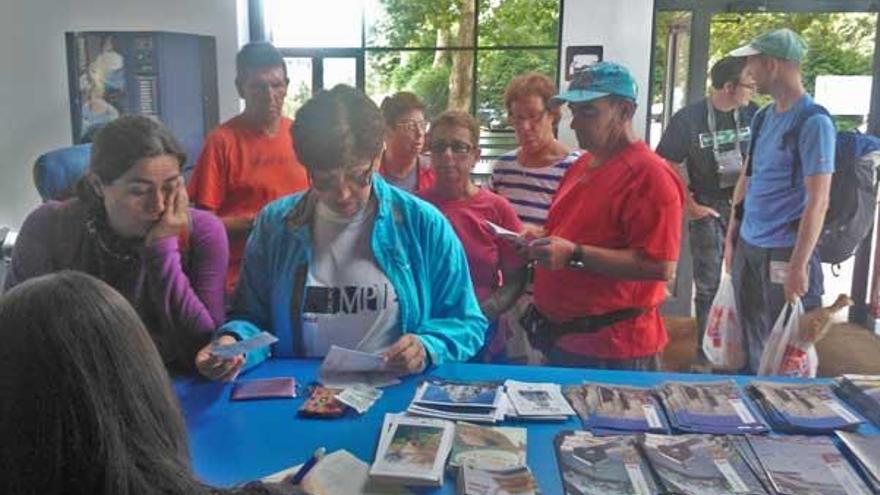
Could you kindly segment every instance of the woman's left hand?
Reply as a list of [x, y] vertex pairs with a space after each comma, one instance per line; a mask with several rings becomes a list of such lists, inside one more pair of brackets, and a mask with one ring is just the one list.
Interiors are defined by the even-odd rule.
[[161, 239], [178, 235], [188, 227], [190, 219], [188, 210], [189, 204], [188, 196], [184, 184], [183, 178], [181, 177], [174, 191], [166, 197], [166, 202], [164, 210], [159, 220], [149, 231], [145, 239], [145, 244], [150, 245]]
[[395, 371], [399, 371], [402, 375], [418, 373], [424, 370], [426, 363], [427, 354], [424, 346], [419, 338], [412, 334], [406, 334], [384, 352], [385, 361], [389, 369]]

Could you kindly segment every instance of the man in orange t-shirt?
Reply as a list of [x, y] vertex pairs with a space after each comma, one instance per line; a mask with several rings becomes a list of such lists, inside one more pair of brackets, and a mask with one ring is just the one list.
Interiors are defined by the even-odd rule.
[[197, 207], [211, 211], [221, 218], [229, 237], [230, 255], [226, 283], [227, 294], [231, 294], [235, 287], [246, 241], [257, 213], [271, 200], [308, 188], [307, 172], [296, 158], [290, 129], [293, 122], [281, 114], [288, 84], [286, 66], [282, 56], [273, 45], [263, 42], [256, 42], [243, 46], [236, 58], [236, 86], [240, 96], [245, 100], [245, 109], [241, 114], [222, 124], [208, 135], [188, 185], [189, 196]]
[[569, 103], [573, 117], [571, 125], [581, 146], [589, 152], [575, 162], [563, 178], [553, 200], [544, 229], [547, 236], [532, 241], [527, 250], [529, 258], [538, 262], [534, 280], [534, 301], [536, 312], [532, 312], [531, 334], [546, 350], [547, 362], [552, 365], [596, 368], [650, 370], [658, 368], [658, 357], [668, 340], [658, 309], [665, 296], [665, 283], [673, 277], [679, 252], [684, 197], [683, 186], [673, 170], [642, 141], [637, 138], [632, 127], [637, 91], [635, 83], [628, 71], [618, 64], [604, 62], [592, 66], [576, 75], [568, 91], [551, 99], [551, 104]]

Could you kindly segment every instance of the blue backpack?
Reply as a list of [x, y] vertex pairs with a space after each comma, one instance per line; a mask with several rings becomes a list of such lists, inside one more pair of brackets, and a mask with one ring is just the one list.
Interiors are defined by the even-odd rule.
[[[817, 249], [822, 262], [839, 264], [851, 257], [869, 232], [874, 221], [878, 185], [875, 162], [865, 156], [880, 149], [880, 138], [855, 131], [837, 132], [836, 138], [835, 169], [832, 178], [830, 199]], [[801, 162], [797, 148], [800, 131], [805, 122], [814, 115], [821, 114], [831, 117], [828, 111], [820, 105], [813, 104], [801, 110], [791, 129], [784, 134], [779, 148], [792, 148], [794, 159], [791, 178], [793, 188], [800, 177]], [[771, 103], [757, 112], [752, 123], [751, 149], [753, 149]], [[747, 166], [747, 175], [751, 176], [751, 160]]]

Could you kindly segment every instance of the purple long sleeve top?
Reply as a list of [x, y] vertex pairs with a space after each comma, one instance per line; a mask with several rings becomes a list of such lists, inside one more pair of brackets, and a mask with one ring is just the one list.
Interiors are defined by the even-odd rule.
[[136, 256], [122, 258], [109, 254], [88, 228], [90, 215], [88, 207], [79, 200], [75, 199], [64, 202], [49, 202], [39, 207], [26, 218], [15, 244], [11, 266], [6, 279], [7, 288], [33, 277], [65, 269], [84, 271], [102, 279], [122, 294], [135, 308], [149, 330], [166, 365], [174, 369], [191, 370], [195, 352], [210, 339], [211, 332], [225, 320], [224, 284], [228, 260], [228, 239], [222, 223], [211, 213], [190, 208], [191, 222], [188, 239], [183, 248], [178, 237], [164, 238], [148, 246], [141, 246], [135, 250]]

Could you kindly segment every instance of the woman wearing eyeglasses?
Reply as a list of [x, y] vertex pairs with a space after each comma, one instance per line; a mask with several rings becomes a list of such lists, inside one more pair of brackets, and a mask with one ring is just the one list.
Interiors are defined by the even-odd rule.
[[425, 118], [425, 105], [415, 94], [403, 91], [382, 100], [381, 109], [386, 126], [385, 135], [385, 148], [380, 157], [379, 172], [389, 183], [411, 192], [428, 189], [435, 181], [434, 172], [425, 156], [420, 155], [424, 148], [428, 123]]
[[[522, 223], [525, 230], [540, 237], [554, 195], [563, 176], [582, 152], [573, 150], [556, 139], [554, 128], [560, 117], [560, 109], [550, 109], [548, 104], [551, 97], [556, 94], [556, 86], [550, 78], [542, 74], [533, 72], [518, 76], [511, 80], [505, 91], [504, 98], [509, 122], [514, 131], [519, 147], [503, 155], [495, 161], [489, 187], [494, 192], [509, 200]], [[524, 332], [517, 321], [528, 306], [531, 298], [531, 284], [513, 309], [503, 318], [502, 327], [508, 327], [512, 336], [507, 345], [509, 357], [513, 360], [537, 363], [542, 360], [530, 348]]]
[[[430, 364], [471, 359], [482, 346], [487, 325], [470, 282], [465, 253], [446, 219], [419, 199], [390, 185], [375, 172], [385, 130], [378, 108], [362, 93], [343, 84], [312, 98], [297, 112], [293, 130], [296, 152], [307, 169], [312, 186], [303, 194], [291, 195], [269, 204], [259, 216], [246, 248], [242, 276], [233, 302], [232, 319], [219, 329], [217, 343], [232, 343], [266, 329], [280, 339], [271, 350], [275, 356], [322, 357], [334, 345], [383, 355], [389, 368], [402, 375], [422, 371]], [[268, 348], [228, 359], [212, 355], [209, 345], [196, 358], [198, 369], [207, 377], [219, 380], [233, 379], [241, 368], [255, 365], [269, 356]]]
[[490, 330], [486, 348], [482, 358], [488, 361], [502, 349], [505, 339], [491, 340], [498, 316], [511, 307], [519, 296], [525, 284], [525, 262], [517, 254], [511, 242], [494, 235], [487, 221], [517, 233], [523, 228], [514, 210], [506, 199], [474, 184], [469, 175], [480, 157], [479, 140], [479, 123], [468, 113], [448, 110], [433, 121], [429, 148], [437, 177], [435, 186], [418, 194], [433, 204], [449, 219], [465, 248], [472, 280], [482, 311], [490, 322]]

